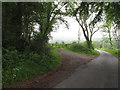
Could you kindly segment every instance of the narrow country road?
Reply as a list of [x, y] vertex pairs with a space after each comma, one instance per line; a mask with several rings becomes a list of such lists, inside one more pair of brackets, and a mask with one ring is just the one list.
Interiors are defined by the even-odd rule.
[[24, 80], [23, 81], [12, 84], [10, 87], [15, 88], [54, 88], [52, 89], [57, 88], [117, 88], [118, 86], [118, 59], [111, 54], [106, 52], [102, 51], [99, 50], [101, 54], [98, 56], [88, 56], [76, 53], [67, 50], [61, 49], [59, 49], [57, 50], [61, 57], [62, 64], [59, 67], [54, 70], [43, 75], [38, 76], [30, 79]]
[[101, 54], [100, 55], [100, 56], [88, 63], [78, 67], [73, 74], [66, 79], [61, 82], [54, 87], [55, 88], [118, 88], [118, 59], [111, 54], [104, 51], [99, 50]]

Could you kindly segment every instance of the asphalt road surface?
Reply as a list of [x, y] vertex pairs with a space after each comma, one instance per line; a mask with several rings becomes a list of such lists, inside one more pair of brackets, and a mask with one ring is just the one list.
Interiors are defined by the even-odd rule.
[[87, 64], [85, 65], [83, 65], [77, 68], [73, 74], [66, 79], [55, 86], [54, 88], [118, 88], [118, 59], [111, 54], [104, 51], [99, 50], [101, 54], [98, 57]]

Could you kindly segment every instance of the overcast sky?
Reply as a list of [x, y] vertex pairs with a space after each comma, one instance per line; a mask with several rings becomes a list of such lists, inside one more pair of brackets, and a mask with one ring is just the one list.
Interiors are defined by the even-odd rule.
[[[66, 28], [64, 24], [60, 24], [58, 30], [57, 28], [56, 32], [51, 32], [51, 36], [54, 38], [50, 39], [50, 42], [63, 41], [73, 41], [78, 40], [78, 31], [80, 27], [81, 37], [80, 36], [81, 40], [85, 40], [84, 37], [82, 30], [79, 25], [77, 21], [75, 19], [71, 18], [67, 18], [67, 20], [69, 24], [69, 29]], [[96, 32], [93, 37], [93, 39], [98, 38], [102, 38], [101, 32]]]

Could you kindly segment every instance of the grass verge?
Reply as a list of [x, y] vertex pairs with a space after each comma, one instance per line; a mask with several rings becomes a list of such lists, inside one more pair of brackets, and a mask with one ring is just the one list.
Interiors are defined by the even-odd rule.
[[8, 51], [4, 54], [3, 55], [3, 66], [2, 77], [2, 81], [3, 87], [8, 87], [13, 83], [21, 80], [26, 79], [39, 75], [41, 75], [54, 69], [55, 68], [56, 68], [61, 64], [60, 57], [57, 52], [56, 49], [51, 49], [48, 54], [42, 54], [44, 53], [39, 54], [35, 53], [26, 53], [22, 54], [15, 50], [16, 51], [12, 51], [6, 50]]
[[98, 51], [94, 50], [93, 50], [86, 52], [76, 49], [68, 48], [64, 48], [67, 50], [81, 54], [89, 55], [90, 56], [91, 55], [96, 56], [100, 54]]
[[91, 55], [96, 56], [100, 54], [97, 50], [87, 48], [87, 46], [77, 43], [72, 43], [74, 44], [71, 44], [68, 46], [64, 48], [67, 49], [67, 50], [75, 52], [80, 54]]
[[119, 58], [120, 58], [120, 50], [118, 49], [109, 49], [101, 48], [99, 49], [110, 53]]

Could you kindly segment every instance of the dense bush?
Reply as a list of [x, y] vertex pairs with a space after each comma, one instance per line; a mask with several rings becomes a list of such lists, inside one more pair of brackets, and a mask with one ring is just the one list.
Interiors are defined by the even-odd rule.
[[10, 50], [3, 48], [3, 73], [2, 71], [3, 76], [2, 79], [3, 87], [5, 87], [9, 85], [14, 82], [19, 81], [23, 79], [29, 78], [36, 75], [40, 75], [53, 69], [59, 65], [60, 64], [60, 60], [59, 60], [60, 58], [56, 51], [54, 50], [56, 49], [51, 49], [45, 52], [48, 54], [46, 54], [42, 52], [41, 53], [27, 52], [21, 53], [16, 50]]

